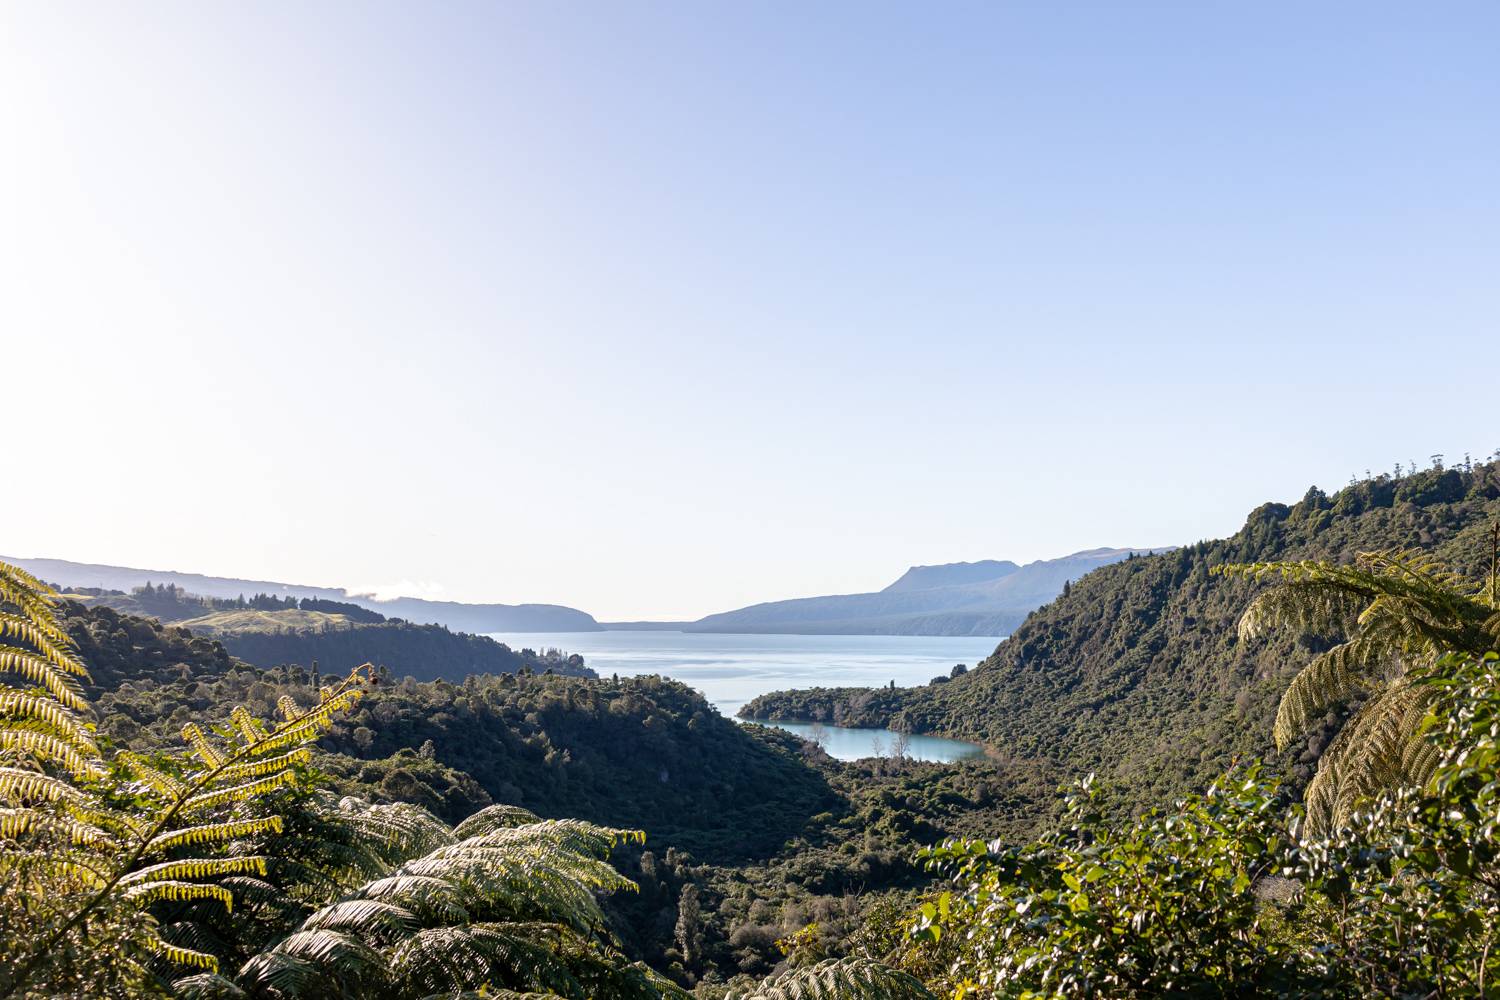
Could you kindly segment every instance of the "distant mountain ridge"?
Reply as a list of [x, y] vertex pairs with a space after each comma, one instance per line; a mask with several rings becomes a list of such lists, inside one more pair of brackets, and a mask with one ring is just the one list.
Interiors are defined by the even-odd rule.
[[469, 604], [404, 597], [378, 601], [367, 595], [351, 594], [346, 589], [295, 585], [276, 582], [73, 562], [67, 560], [0, 556], [1, 560], [17, 565], [41, 579], [66, 587], [87, 587], [128, 592], [147, 583], [175, 585], [190, 593], [209, 597], [228, 598], [264, 593], [281, 597], [314, 598], [351, 603], [390, 617], [401, 618], [417, 624], [440, 624], [455, 630], [474, 633], [501, 632], [590, 632], [604, 629], [591, 615], [573, 608], [548, 604]]
[[1021, 566], [1011, 561], [984, 560], [977, 562], [965, 562], [911, 567], [897, 580], [883, 589], [882, 593], [900, 592], [985, 582], [1007, 576], [1020, 570]]
[[1006, 636], [1031, 612], [1057, 597], [1068, 583], [1103, 565], [1168, 549], [1097, 548], [1020, 566], [1010, 561], [987, 561], [911, 567], [897, 580], [879, 592], [768, 602], [709, 616], [683, 627], [683, 631], [791, 634], [851, 634], [981, 636]]
[[147, 584], [176, 586], [191, 594], [227, 599], [258, 594], [341, 602], [418, 624], [435, 624], [474, 634], [542, 632], [671, 631], [706, 633], [968, 636], [1006, 636], [1032, 611], [1055, 599], [1067, 585], [1096, 568], [1128, 558], [1169, 549], [1098, 548], [1021, 565], [1005, 559], [913, 566], [878, 592], [773, 601], [710, 615], [696, 621], [599, 622], [585, 611], [553, 604], [472, 604], [405, 597], [383, 600], [337, 588], [75, 562], [64, 559], [0, 557], [64, 588], [96, 588], [127, 593]]
[[1234, 763], [1263, 758], [1294, 785], [1306, 781], [1342, 716], [1331, 712], [1321, 729], [1279, 751], [1272, 740], [1273, 720], [1290, 677], [1332, 638], [1288, 629], [1242, 638], [1236, 624], [1266, 582], [1211, 575], [1213, 567], [1226, 563], [1316, 559], [1343, 563], [1362, 552], [1412, 548], [1430, 554], [1474, 586], [1490, 572], [1492, 526], [1500, 519], [1500, 461], [1360, 480], [1331, 495], [1313, 486], [1297, 503], [1268, 502], [1250, 511], [1242, 529], [1230, 536], [1103, 567], [1033, 613], [993, 654], [965, 673], [942, 682], [911, 688], [813, 688], [762, 695], [740, 709], [744, 718], [804, 720], [945, 736], [999, 746], [1022, 759], [1054, 759], [1079, 774], [1095, 772], [1129, 809], [1142, 809], [1206, 786]]

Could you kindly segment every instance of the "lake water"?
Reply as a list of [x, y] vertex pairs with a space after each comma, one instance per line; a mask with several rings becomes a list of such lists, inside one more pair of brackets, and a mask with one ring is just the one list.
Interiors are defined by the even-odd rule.
[[[732, 719], [749, 699], [771, 691], [796, 688], [887, 685], [893, 680], [900, 687], [922, 685], [961, 662], [971, 667], [992, 653], [999, 640], [993, 637], [960, 637], [767, 635], [627, 631], [567, 633], [491, 633], [494, 638], [516, 649], [556, 648], [579, 654], [600, 676], [658, 674], [676, 679], [700, 691], [720, 712]], [[895, 735], [882, 730], [845, 729], [825, 725], [827, 752], [843, 760], [871, 756], [877, 735], [888, 753]], [[933, 737], [912, 736], [908, 755], [927, 760], [953, 760], [979, 752], [970, 744]], [[799, 732], [796, 722], [781, 727]]]
[[[842, 760], [852, 760], [866, 757], [886, 755], [892, 752], [897, 735], [888, 730], [825, 725], [818, 727], [811, 723], [785, 722], [778, 721], [769, 724], [819, 742], [828, 754]], [[971, 743], [926, 735], [908, 735], [905, 756], [916, 760], [950, 762], [984, 755], [983, 748]]]

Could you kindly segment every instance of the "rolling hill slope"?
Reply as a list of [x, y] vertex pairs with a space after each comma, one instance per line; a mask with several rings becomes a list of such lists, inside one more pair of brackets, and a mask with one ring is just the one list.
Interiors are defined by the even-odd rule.
[[[1359, 551], [1398, 547], [1431, 549], [1456, 569], [1477, 578], [1488, 565], [1487, 525], [1500, 517], [1500, 462], [1466, 471], [1434, 469], [1396, 479], [1385, 477], [1352, 485], [1330, 497], [1315, 489], [1294, 505], [1267, 503], [1252, 512], [1234, 536], [1102, 566], [1037, 611], [973, 671], [944, 683], [909, 689], [830, 689], [778, 693], [754, 700], [741, 711], [745, 717], [821, 719], [854, 725], [880, 725], [978, 740], [1011, 754], [1058, 760], [1076, 771], [1094, 770], [1131, 787], [1137, 802], [1159, 801], [1214, 779], [1235, 756], [1273, 753], [1270, 734], [1274, 707], [1288, 677], [1327, 641], [1327, 637], [1281, 635], [1241, 644], [1235, 626], [1257, 585], [1209, 575], [1210, 567], [1226, 562], [1313, 558], [1349, 560]], [[1277, 761], [1295, 777], [1301, 777], [1340, 720], [1331, 714], [1324, 729]]]
[[177, 586], [192, 594], [216, 598], [232, 598], [260, 593], [280, 597], [313, 598], [351, 603], [392, 618], [402, 618], [418, 624], [437, 624], [468, 633], [600, 631], [603, 627], [588, 613], [564, 606], [545, 604], [473, 604], [402, 597], [389, 600], [376, 600], [368, 595], [351, 594], [342, 588], [315, 587], [276, 582], [82, 563], [56, 559], [0, 556], [0, 560], [17, 565], [40, 578], [67, 588], [95, 588], [128, 592], [146, 584]]

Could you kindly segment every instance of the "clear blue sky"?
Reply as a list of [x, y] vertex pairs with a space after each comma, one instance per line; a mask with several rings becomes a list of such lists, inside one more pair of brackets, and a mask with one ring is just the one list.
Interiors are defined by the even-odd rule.
[[762, 599], [879, 588], [914, 562], [1053, 556], [1097, 545], [1162, 545], [1233, 533], [1251, 507], [1434, 452], [1487, 454], [1500, 445], [1492, 392], [1500, 360], [1500, 6], [1492, 3], [873, 4], [869, 3], [32, 4], [0, 6], [0, 324], [11, 413], [46, 414], [60, 458], [29, 487], [0, 490], [0, 551], [487, 600], [567, 602], [606, 618], [695, 616]]

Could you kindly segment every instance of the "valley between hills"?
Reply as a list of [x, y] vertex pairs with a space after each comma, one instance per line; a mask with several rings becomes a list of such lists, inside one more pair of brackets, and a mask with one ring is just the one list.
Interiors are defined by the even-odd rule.
[[[352, 801], [416, 808], [442, 825], [505, 808], [542, 820], [576, 818], [611, 829], [642, 831], [647, 848], [616, 846], [606, 856], [639, 889], [605, 897], [601, 913], [612, 952], [649, 970], [653, 989], [738, 997], [761, 979], [801, 966], [871, 956], [944, 989], [944, 963], [976, 959], [925, 952], [903, 929], [939, 889], [921, 853], [960, 837], [1021, 846], [1076, 818], [1055, 790], [1086, 775], [1108, 788], [1098, 821], [1122, 823], [1200, 794], [1253, 758], [1277, 781], [1276, 801], [1294, 801], [1317, 777], [1320, 758], [1357, 716], [1362, 697], [1312, 716], [1304, 736], [1277, 744], [1277, 704], [1304, 663], [1336, 648], [1336, 638], [1291, 629], [1249, 635], [1236, 625], [1268, 582], [1217, 573], [1225, 565], [1291, 560], [1297, 565], [1351, 566], [1359, 553], [1418, 549], [1462, 579], [1484, 580], [1500, 513], [1500, 463], [1362, 481], [1329, 496], [1314, 488], [1294, 504], [1265, 503], [1230, 537], [1157, 552], [1093, 552], [1083, 557], [1097, 564], [1073, 580], [1073, 565], [1031, 573], [1056, 591], [984, 660], [915, 686], [815, 687], [763, 693], [739, 712], [747, 719], [785, 719], [968, 739], [987, 748], [984, 756], [948, 764], [919, 762], [894, 752], [841, 762], [787, 731], [725, 718], [687, 684], [662, 676], [604, 677], [567, 651], [517, 650], [488, 637], [402, 620], [336, 596], [193, 594], [170, 581], [117, 590], [64, 585], [55, 613], [90, 678], [82, 690], [98, 721], [98, 738], [131, 754], [153, 754], [196, 723], [240, 710], [267, 721], [323, 690], [358, 660], [375, 664], [368, 693], [328, 717], [310, 746], [313, 783]], [[1026, 566], [962, 565], [914, 569], [884, 592], [894, 600], [946, 590], [993, 589], [1027, 574]], [[224, 948], [218, 967], [253, 969], [254, 952]], [[784, 621], [790, 612], [772, 604], [762, 621]], [[1311, 962], [1298, 975], [1336, 974]]]

